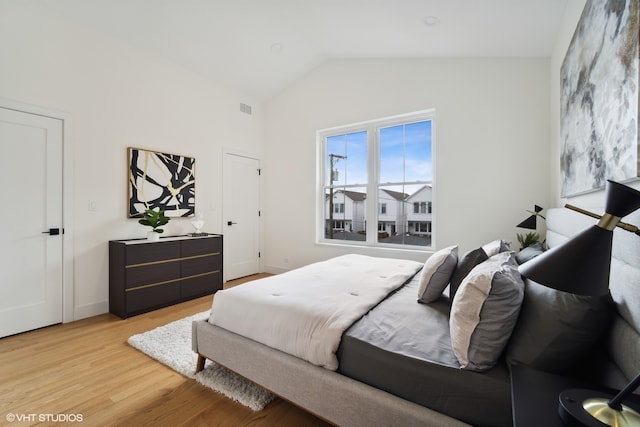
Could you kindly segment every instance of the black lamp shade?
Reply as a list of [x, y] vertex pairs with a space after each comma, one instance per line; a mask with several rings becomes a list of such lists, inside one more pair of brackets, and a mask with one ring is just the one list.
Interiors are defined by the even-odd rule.
[[523, 264], [518, 268], [522, 275], [542, 285], [573, 294], [597, 296], [606, 295], [608, 291], [613, 235], [613, 230], [621, 218], [640, 208], [640, 191], [608, 179], [606, 187], [605, 213], [604, 223], [592, 226], [568, 240], [562, 244]]
[[619, 183], [609, 180], [607, 182], [606, 191], [605, 212], [606, 212], [614, 216], [622, 218], [640, 208], [640, 192], [637, 190]]
[[537, 227], [536, 215], [532, 215], [517, 225], [518, 228], [533, 229], [534, 231]]
[[594, 225], [554, 248], [520, 265], [519, 270], [522, 275], [542, 285], [573, 294], [584, 295], [606, 295], [608, 291], [613, 232]]

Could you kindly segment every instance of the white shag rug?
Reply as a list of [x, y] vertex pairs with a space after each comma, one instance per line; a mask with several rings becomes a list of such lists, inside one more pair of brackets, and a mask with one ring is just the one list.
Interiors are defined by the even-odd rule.
[[131, 336], [127, 341], [130, 345], [187, 377], [195, 380], [206, 387], [223, 394], [233, 400], [255, 411], [260, 411], [276, 397], [272, 394], [223, 367], [208, 361], [203, 371], [195, 374], [195, 369], [197, 361], [197, 354], [192, 351], [191, 339], [192, 331], [192, 320], [203, 320], [209, 318], [209, 312], [205, 311], [173, 322], [143, 333]]

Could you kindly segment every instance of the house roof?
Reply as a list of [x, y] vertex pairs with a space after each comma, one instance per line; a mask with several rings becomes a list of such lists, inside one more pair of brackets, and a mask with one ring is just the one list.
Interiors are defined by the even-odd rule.
[[351, 191], [344, 191], [345, 195], [352, 199], [352, 200], [357, 202], [366, 200], [366, 193]]
[[432, 185], [424, 185], [414, 192], [407, 198], [408, 200], [413, 198], [424, 190], [427, 189], [432, 189]]
[[403, 201], [409, 197], [409, 194], [404, 193], [390, 190], [382, 189], [380, 190], [383, 191], [388, 194], [393, 198], [399, 201]]
[[[339, 193], [343, 193], [348, 197], [354, 201], [357, 202], [364, 201], [366, 198], [366, 193], [346, 190], [336, 190], [335, 189], [334, 194]], [[325, 198], [327, 198], [330, 196], [326, 193]]]

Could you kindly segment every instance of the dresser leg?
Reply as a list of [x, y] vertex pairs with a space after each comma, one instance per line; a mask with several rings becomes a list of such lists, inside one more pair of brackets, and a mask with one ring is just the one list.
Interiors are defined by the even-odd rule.
[[197, 373], [203, 370], [205, 365], [206, 359], [207, 358], [199, 354], [198, 355], [196, 370], [196, 374]]

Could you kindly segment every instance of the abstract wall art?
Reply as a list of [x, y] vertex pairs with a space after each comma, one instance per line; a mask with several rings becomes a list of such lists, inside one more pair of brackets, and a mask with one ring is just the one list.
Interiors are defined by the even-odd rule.
[[128, 186], [129, 205], [128, 210], [129, 217], [139, 217], [147, 208], [164, 210], [166, 216], [175, 217], [183, 217], [192, 216], [195, 211], [195, 158], [180, 155], [164, 153], [129, 147], [128, 152], [129, 157]]
[[638, 99], [639, 69], [638, 64], [639, 0], [588, 0], [586, 4], [561, 67], [561, 117], [560, 124], [562, 197], [568, 197], [603, 188], [607, 179], [624, 181], [639, 177], [640, 169], [638, 131]]

